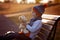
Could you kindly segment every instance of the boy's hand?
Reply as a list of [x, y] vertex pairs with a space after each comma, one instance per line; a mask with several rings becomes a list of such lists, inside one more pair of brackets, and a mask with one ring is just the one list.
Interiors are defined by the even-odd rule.
[[25, 27], [26, 27], [26, 23], [22, 23]]

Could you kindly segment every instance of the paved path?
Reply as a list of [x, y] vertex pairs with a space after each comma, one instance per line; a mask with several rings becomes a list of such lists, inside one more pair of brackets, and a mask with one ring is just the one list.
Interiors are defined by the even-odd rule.
[[18, 26], [10, 20], [4, 16], [2, 15], [0, 15], [0, 35], [2, 35], [8, 31], [15, 31], [15, 32], [19, 31]]

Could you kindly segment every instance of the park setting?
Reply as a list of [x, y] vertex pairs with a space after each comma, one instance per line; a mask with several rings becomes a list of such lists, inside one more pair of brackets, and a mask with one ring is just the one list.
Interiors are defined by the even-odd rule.
[[[27, 19], [26, 23], [27, 22], [28, 24], [33, 16], [32, 14], [34, 10], [33, 8], [36, 6], [41, 5], [39, 4], [47, 6], [44, 4], [48, 4], [49, 1], [51, 2], [49, 4], [53, 5], [46, 8], [45, 9], [44, 13], [42, 15], [42, 28], [38, 30], [41, 30], [39, 32], [34, 39], [35, 40], [60, 40], [60, 0], [4, 0], [0, 0], [0, 33], [1, 37], [3, 34], [4, 36], [6, 32], [7, 33], [9, 31], [10, 31], [13, 33], [18, 32], [19, 34], [20, 30], [19, 27], [21, 23], [20, 22], [21, 18], [20, 20], [19, 18], [21, 15], [24, 22], [24, 18], [25, 16], [26, 18], [25, 19]], [[21, 40], [18, 38], [16, 39], [11, 39], [14, 40]], [[14, 32], [12, 32], [13, 30]], [[39, 18], [39, 20], [40, 20], [40, 19]], [[1, 39], [1, 38], [0, 37], [0, 39]], [[27, 38], [27, 40], [28, 40], [28, 39]]]

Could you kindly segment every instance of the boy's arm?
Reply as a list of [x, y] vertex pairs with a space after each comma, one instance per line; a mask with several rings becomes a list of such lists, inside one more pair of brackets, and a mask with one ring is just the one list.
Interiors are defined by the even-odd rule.
[[38, 21], [34, 22], [34, 24], [32, 26], [28, 25], [26, 27], [30, 32], [34, 32], [38, 30], [40, 27], [41, 29], [42, 23], [39, 19]]

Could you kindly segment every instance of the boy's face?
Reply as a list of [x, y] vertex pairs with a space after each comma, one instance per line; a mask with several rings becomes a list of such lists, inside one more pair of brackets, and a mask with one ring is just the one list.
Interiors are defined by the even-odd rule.
[[42, 14], [40, 13], [36, 13], [37, 18], [38, 17], [41, 17]]
[[36, 17], [36, 13], [34, 12], [33, 11], [32, 16], [35, 18]]
[[38, 11], [39, 10], [34, 9], [32, 15], [35, 17], [41, 17], [42, 14]]
[[42, 14], [38, 12], [34, 11], [32, 14], [32, 16], [36, 18], [37, 17], [41, 17]]

